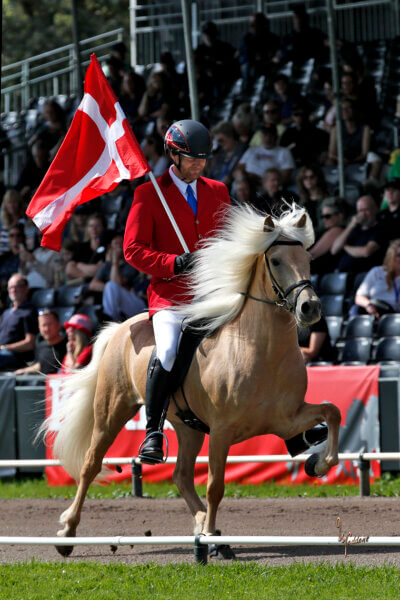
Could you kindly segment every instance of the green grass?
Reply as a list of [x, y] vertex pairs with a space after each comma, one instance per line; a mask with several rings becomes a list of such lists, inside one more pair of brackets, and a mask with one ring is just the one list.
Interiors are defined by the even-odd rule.
[[400, 570], [392, 567], [372, 568], [355, 568], [351, 564], [331, 566], [323, 564], [316, 565], [296, 564], [286, 567], [269, 568], [252, 563], [237, 563], [230, 565], [210, 564], [206, 567], [194, 565], [174, 565], [160, 566], [149, 564], [145, 566], [103, 565], [88, 563], [44, 563], [31, 562], [18, 565], [0, 566], [0, 597], [4, 600], [66, 600], [80, 598], [87, 600], [137, 600], [181, 600], [244, 599], [325, 600], [343, 599], [372, 600], [392, 600], [399, 597]]
[[[282, 485], [272, 482], [266, 482], [259, 485], [249, 485], [230, 483], [226, 485], [225, 497], [330, 497], [353, 496], [359, 495], [359, 489], [357, 485], [321, 485], [309, 484], [290, 486]], [[26, 479], [14, 481], [0, 480], [0, 498], [73, 498], [76, 491], [76, 486], [63, 486], [49, 487], [44, 479]], [[88, 498], [119, 498], [131, 495], [132, 489], [130, 481], [121, 484], [99, 485], [92, 485], [89, 489]], [[371, 486], [371, 495], [394, 497], [400, 496], [400, 478], [386, 474]], [[144, 483], [143, 488], [144, 496], [153, 497], [179, 497], [178, 489], [170, 482], [162, 482], [156, 484]], [[197, 487], [199, 494], [204, 497], [206, 488], [204, 485]]]

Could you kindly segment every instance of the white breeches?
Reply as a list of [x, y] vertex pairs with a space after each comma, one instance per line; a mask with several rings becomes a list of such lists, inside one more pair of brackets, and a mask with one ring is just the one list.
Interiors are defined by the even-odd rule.
[[173, 311], [167, 309], [163, 309], [154, 314], [152, 318], [155, 340], [157, 348], [156, 354], [164, 369], [169, 372], [173, 366], [176, 358], [183, 326], [182, 325], [185, 316], [179, 315]]

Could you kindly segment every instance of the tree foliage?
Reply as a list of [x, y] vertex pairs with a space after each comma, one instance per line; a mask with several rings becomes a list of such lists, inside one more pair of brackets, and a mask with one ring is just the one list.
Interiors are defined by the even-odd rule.
[[[3, 65], [8, 64], [72, 43], [73, 39], [72, 30], [72, 15], [71, 0], [3, 0]], [[79, 38], [83, 39], [118, 28], [123, 27], [127, 36], [129, 31], [129, 0], [77, 0]]]

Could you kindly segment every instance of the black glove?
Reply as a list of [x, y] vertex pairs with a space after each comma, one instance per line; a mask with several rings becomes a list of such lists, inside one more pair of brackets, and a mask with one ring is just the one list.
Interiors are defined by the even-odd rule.
[[194, 260], [194, 253], [184, 253], [184, 254], [177, 256], [175, 260], [174, 267], [174, 271], [175, 275], [189, 272], [193, 268]]

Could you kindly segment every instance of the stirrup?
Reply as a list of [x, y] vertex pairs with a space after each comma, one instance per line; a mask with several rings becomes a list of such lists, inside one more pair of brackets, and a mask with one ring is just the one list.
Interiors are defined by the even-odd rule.
[[[163, 431], [156, 431], [147, 435], [140, 445], [138, 453], [138, 458], [142, 464], [147, 464], [152, 465], [159, 464], [163, 464], [167, 462], [168, 456], [169, 447], [168, 443], [168, 439]], [[160, 458], [152, 457], [142, 453], [142, 448], [146, 442], [148, 442], [151, 437], [157, 435], [162, 435], [165, 440], [166, 444], [166, 456], [161, 459]]]

